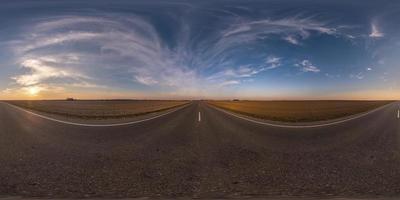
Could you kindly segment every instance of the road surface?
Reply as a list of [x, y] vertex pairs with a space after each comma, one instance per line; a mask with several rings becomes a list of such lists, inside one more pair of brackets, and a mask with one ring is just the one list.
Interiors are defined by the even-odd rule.
[[393, 103], [381, 109], [358, 118], [344, 122], [327, 126], [307, 128], [295, 128], [275, 127], [244, 120], [216, 109], [204, 102], [199, 101], [179, 110], [157, 118], [139, 123], [112, 127], [88, 127], [65, 124], [38, 117], [0, 102], [0, 196], [51, 197], [159, 197], [280, 197], [293, 196], [297, 197], [318, 196], [361, 197], [400, 196], [400, 134], [399, 103]]

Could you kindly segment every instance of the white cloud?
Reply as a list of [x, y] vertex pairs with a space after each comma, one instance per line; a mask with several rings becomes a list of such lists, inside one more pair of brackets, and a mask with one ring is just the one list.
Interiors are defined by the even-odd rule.
[[[251, 78], [262, 72], [268, 69], [264, 66], [243, 65], [235, 69], [233, 68], [227, 68], [221, 71], [219, 71], [211, 75], [206, 78], [205, 82], [209, 82], [210, 85], [208, 87], [212, 88], [215, 84], [219, 87], [223, 87], [228, 86], [240, 84], [246, 82], [250, 82], [255, 81]], [[272, 58], [271, 56], [271, 60], [272, 62]], [[273, 62], [276, 62], [276, 58], [275, 61]]]
[[133, 77], [137, 80], [135, 81], [137, 81], [142, 84], [147, 85], [154, 85], [158, 83], [158, 81], [154, 80], [152, 77], [148, 76], [143, 76], [137, 75]]
[[339, 78], [342, 76], [339, 74], [335, 74], [325, 73], [325, 76], [329, 78]]
[[264, 69], [273, 69], [279, 67], [281, 64], [281, 59], [283, 58], [273, 56], [269, 56], [266, 61], [266, 62], [269, 66]]
[[258, 74], [264, 71], [276, 68], [280, 66], [282, 58], [274, 56], [268, 56], [265, 61], [265, 64], [259, 65], [242, 65], [237, 68], [226, 68], [211, 75], [207, 77], [207, 80], [213, 82], [220, 82], [224, 83], [219, 86], [232, 85], [226, 83], [232, 83], [239, 84], [242, 82], [246, 82], [246, 80], [257, 75]]
[[234, 79], [250, 78], [261, 72], [265, 71], [268, 68], [260, 66], [259, 67], [255, 67], [251, 65], [243, 65], [236, 69], [228, 68], [213, 74], [206, 78], [212, 82], [219, 81], [223, 80], [222, 81]]
[[308, 18], [290, 17], [276, 20], [267, 19], [263, 20], [251, 21], [239, 24], [234, 25], [230, 28], [224, 33], [224, 37], [227, 37], [236, 34], [248, 32], [252, 31], [258, 34], [263, 33], [272, 34], [272, 33], [276, 34], [285, 33], [299, 33], [301, 36], [306, 37], [310, 35], [309, 31], [316, 31], [322, 33], [331, 35], [337, 33], [337, 29], [328, 27], [325, 23], [321, 22]]
[[356, 74], [350, 74], [350, 78], [360, 79], [358, 80], [360, 80], [364, 78], [364, 74], [361, 72], [360, 72]]
[[16, 45], [14, 49], [18, 52], [20, 53], [24, 53], [28, 51], [37, 49], [47, 47], [54, 45], [58, 45], [67, 43], [68, 42], [87, 40], [93, 40], [97, 38], [98, 40], [102, 35], [104, 38], [104, 35], [98, 33], [84, 32], [74, 32], [73, 31], [69, 32], [60, 34], [55, 34], [50, 36], [48, 35], [39, 36], [35, 37], [27, 37], [26, 40], [30, 40], [33, 42], [26, 43], [26, 41], [22, 42], [21, 41], [21, 45]]
[[368, 71], [371, 71], [372, 69], [373, 68], [369, 67], [365, 69]]
[[228, 80], [226, 81], [225, 81], [219, 84], [220, 88], [221, 87], [227, 86], [240, 84], [240, 81], [236, 80]]
[[[53, 19], [43, 21], [26, 28], [26, 34], [22, 35], [20, 40], [13, 42], [11, 47], [16, 55], [21, 66], [31, 71], [14, 77], [16, 83], [22, 86], [29, 86], [44, 83], [54, 85], [62, 85], [76, 87], [90, 88], [99, 85], [87, 80], [95, 81], [96, 80], [82, 74], [95, 74], [96, 79], [107, 78], [112, 78], [108, 81], [117, 81], [120, 75], [133, 77], [134, 81], [146, 85], [163, 85], [177, 88], [190, 87], [196, 87], [197, 77], [196, 73], [181, 60], [184, 56], [183, 53], [167, 48], [163, 43], [154, 27], [150, 23], [138, 16], [126, 18], [120, 16], [114, 20], [113, 16], [101, 17], [61, 16]], [[91, 32], [87, 31], [86, 26], [91, 26]], [[82, 47], [90, 46], [91, 50], [89, 51]], [[102, 83], [108, 80], [101, 79]]]
[[311, 34], [311, 30], [323, 34], [334, 35], [339, 34], [337, 28], [329, 27], [326, 23], [314, 20], [311, 18], [288, 17], [276, 20], [266, 19], [262, 20], [250, 21], [232, 25], [222, 33], [223, 38], [225, 43], [230, 40], [227, 38], [235, 38], [237, 42], [246, 42], [253, 41], [257, 39], [262, 39], [269, 35], [273, 34], [278, 35], [288, 35], [282, 39], [297, 45], [298, 43], [297, 37], [304, 39], [308, 38]]
[[295, 64], [295, 66], [300, 67], [301, 71], [306, 72], [312, 72], [317, 73], [321, 71], [319, 68], [314, 65], [308, 60], [304, 60], [299, 63]]
[[377, 25], [374, 21], [372, 24], [371, 22], [371, 34], [370, 32], [369, 37], [374, 38], [379, 38], [384, 37], [384, 33], [379, 30]]
[[36, 59], [28, 59], [24, 61], [20, 64], [25, 68], [31, 69], [29, 74], [20, 75], [12, 78], [20, 85], [27, 86], [29, 86], [34, 85], [40, 83], [45, 80], [52, 78], [60, 78], [64, 77], [79, 78], [80, 76], [73, 73], [68, 72], [68, 71], [57, 69], [53, 67], [46, 65], [43, 61]]
[[[274, 35], [293, 44], [299, 44], [312, 34], [339, 35], [339, 29], [311, 18], [290, 17], [274, 20], [270, 19], [258, 20], [250, 20], [242, 19], [240, 23], [225, 24], [221, 30], [199, 41], [191, 38], [190, 24], [183, 20], [181, 26], [177, 26], [178, 40], [176, 46], [171, 47], [162, 38], [152, 23], [145, 18], [134, 15], [107, 15], [94, 17], [80, 16], [61, 16], [49, 19], [42, 19], [26, 28], [19, 40], [12, 43], [12, 47], [18, 59], [16, 60], [25, 70], [13, 78], [20, 87], [27, 87], [41, 84], [88, 88], [97, 87], [99, 82], [126, 85], [126, 81], [137, 83], [153, 87], [161, 86], [170, 87], [170, 91], [186, 93], [196, 93], [210, 87], [239, 84], [267, 70], [276, 68], [282, 65], [282, 57], [269, 56], [258, 65], [238, 65], [231, 53], [240, 48], [244, 47], [253, 48], [258, 40]], [[301, 63], [302, 71], [307, 72], [319, 72], [320, 70], [306, 60]]]
[[236, 28], [232, 29], [229, 30], [229, 29], [225, 32], [223, 33], [223, 37], [228, 37], [235, 34], [239, 33], [243, 33], [249, 31], [251, 31], [251, 27], [249, 25], [245, 24], [241, 25]]
[[51, 18], [47, 19], [47, 20], [35, 25], [34, 29], [39, 31], [42, 32], [51, 31], [55, 29], [62, 28], [67, 26], [83, 24], [90, 24], [88, 25], [97, 24], [103, 24], [115, 25], [114, 21], [101, 18], [86, 16], [79, 16], [79, 17], [71, 15], [72, 16], [63, 16]]
[[282, 38], [285, 40], [290, 43], [295, 45], [299, 45], [300, 43], [297, 38], [293, 37], [295, 36], [288, 35], [288, 36]]
[[2, 89], [2, 93], [6, 94], [10, 94], [12, 91], [12, 89], [11, 88], [7, 88], [3, 90]]
[[80, 81], [80, 82], [69, 84], [66, 85], [68, 86], [80, 88], [104, 88], [102, 89], [107, 88], [109, 87], [103, 85], [99, 85], [91, 83], [84, 81]]
[[261, 40], [274, 37], [278, 37], [294, 44], [300, 45], [302, 40], [309, 38], [313, 34], [322, 34], [334, 36], [346, 36], [342, 32], [343, 26], [335, 26], [331, 25], [327, 22], [320, 21], [312, 17], [294, 16], [296, 17], [286, 17], [278, 19], [266, 19], [256, 20], [240, 17], [235, 19], [232, 23], [226, 24], [226, 28], [214, 37], [200, 42], [199, 48], [204, 50], [205, 53], [199, 57], [207, 61], [199, 63], [206, 68], [217, 66], [226, 67], [237, 67], [233, 65], [222, 65], [222, 63], [226, 63], [226, 60], [236, 60], [234, 53], [241, 49], [256, 49], [262, 43]]

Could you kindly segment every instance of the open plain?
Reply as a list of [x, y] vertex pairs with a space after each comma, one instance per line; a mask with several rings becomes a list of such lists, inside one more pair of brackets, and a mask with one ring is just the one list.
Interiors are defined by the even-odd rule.
[[68, 117], [84, 119], [99, 119], [122, 118], [128, 118], [148, 114], [162, 111], [181, 106], [188, 103], [188, 101], [158, 100], [76, 100], [72, 101], [60, 100], [20, 100], [16, 101], [7, 101], [7, 103], [23, 108], [44, 113], [58, 115]]
[[345, 117], [356, 114], [372, 110], [379, 107], [392, 102], [393, 101], [340, 101], [331, 100], [327, 101], [209, 101], [210, 104], [227, 110], [257, 118], [276, 121], [287, 122], [309, 122], [329, 120]]

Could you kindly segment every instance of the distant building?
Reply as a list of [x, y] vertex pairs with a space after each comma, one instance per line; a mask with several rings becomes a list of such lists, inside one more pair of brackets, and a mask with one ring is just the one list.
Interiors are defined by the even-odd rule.
[[74, 101], [76, 99], [72, 98], [68, 98], [65, 100], [70, 101]]

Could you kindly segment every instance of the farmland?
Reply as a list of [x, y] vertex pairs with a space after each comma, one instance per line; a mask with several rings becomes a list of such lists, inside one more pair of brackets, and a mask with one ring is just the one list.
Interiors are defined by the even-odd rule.
[[37, 100], [33, 101], [25, 100], [19, 101], [7, 101], [8, 103], [27, 109], [40, 112], [68, 117], [86, 119], [103, 119], [122, 118], [133, 117], [162, 111], [181, 106], [188, 103], [188, 101], [157, 100], [81, 100], [77, 101], [53, 100]]
[[374, 109], [391, 102], [392, 101], [339, 101], [334, 100], [330, 101], [209, 101], [210, 104], [227, 110], [257, 118], [274, 121], [291, 122], [308, 122], [328, 120], [344, 117], [351, 115], [368, 111]]

